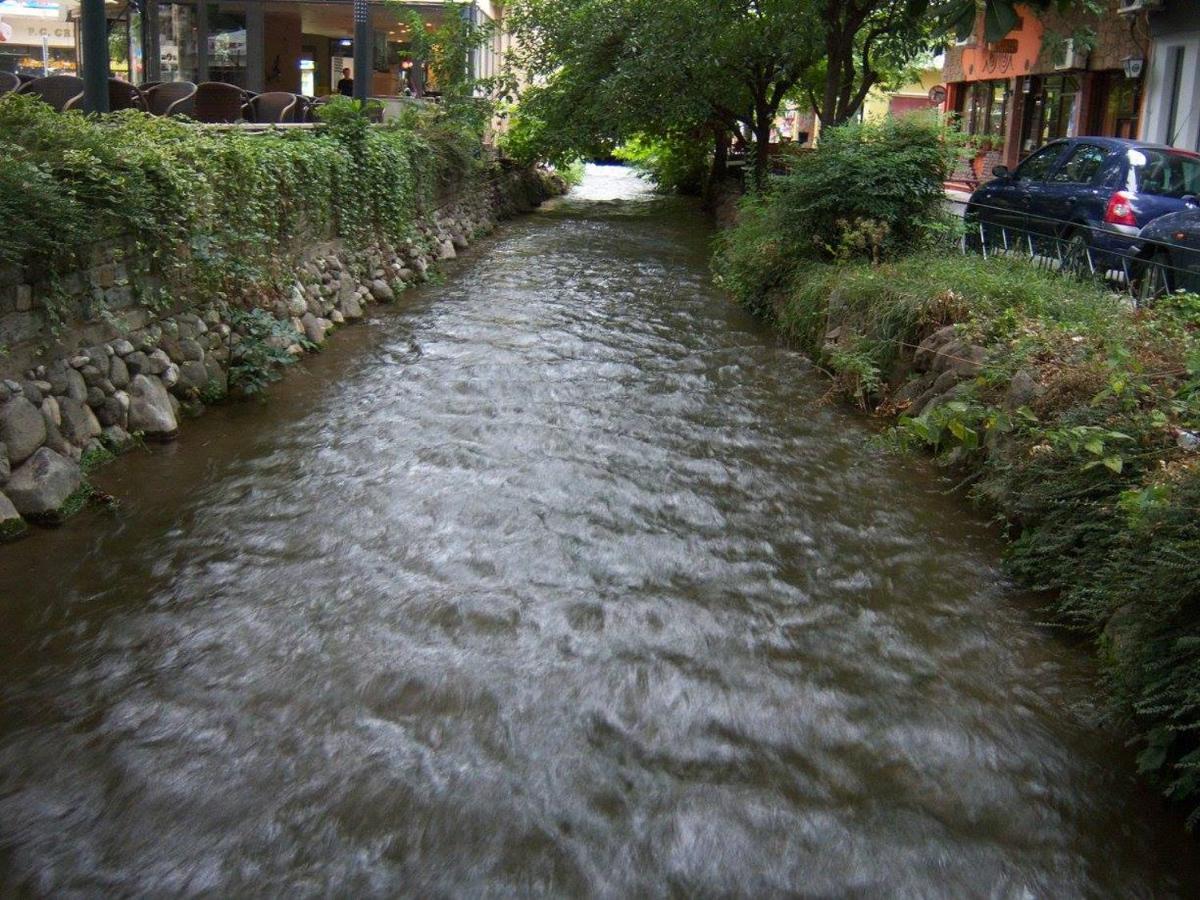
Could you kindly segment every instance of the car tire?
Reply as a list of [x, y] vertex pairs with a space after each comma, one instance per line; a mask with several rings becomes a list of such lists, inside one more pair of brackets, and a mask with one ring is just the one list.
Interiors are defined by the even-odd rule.
[[1138, 281], [1136, 294], [1139, 305], [1150, 305], [1163, 296], [1172, 292], [1172, 273], [1169, 258], [1165, 252], [1159, 251], [1154, 254], [1144, 262]]

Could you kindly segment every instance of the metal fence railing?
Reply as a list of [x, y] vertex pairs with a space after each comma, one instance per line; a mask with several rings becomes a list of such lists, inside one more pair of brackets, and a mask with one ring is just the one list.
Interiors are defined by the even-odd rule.
[[[1114, 289], [1128, 294], [1134, 304], [1151, 302], [1164, 294], [1175, 290], [1200, 288], [1200, 251], [1174, 242], [1121, 234], [1100, 226], [969, 201], [946, 199], [951, 208], [960, 207], [965, 229], [956, 240], [961, 252], [1026, 259], [1036, 267], [1061, 273], [1067, 276], [1103, 279]], [[1094, 247], [1095, 236], [1111, 242], [1114, 246]], [[998, 216], [1005, 217], [1009, 221], [996, 222]]]

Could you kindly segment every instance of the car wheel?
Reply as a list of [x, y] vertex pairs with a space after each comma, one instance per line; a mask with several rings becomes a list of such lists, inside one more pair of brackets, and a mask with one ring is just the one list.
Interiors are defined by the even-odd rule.
[[1169, 259], [1166, 253], [1158, 252], [1146, 261], [1140, 275], [1137, 287], [1137, 297], [1140, 304], [1149, 305], [1164, 295], [1171, 293], [1172, 289], [1172, 275]]
[[1072, 274], [1078, 277], [1090, 277], [1095, 274], [1090, 248], [1085, 234], [1079, 230], [1070, 233], [1063, 238], [1061, 264], [1062, 271]]

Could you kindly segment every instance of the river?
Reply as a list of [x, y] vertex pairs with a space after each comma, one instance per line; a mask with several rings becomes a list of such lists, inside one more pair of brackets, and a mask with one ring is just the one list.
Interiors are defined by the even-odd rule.
[[875, 448], [861, 419], [824, 401], [822, 378], [710, 285], [708, 225], [688, 201], [657, 197], [625, 169], [592, 168], [580, 189], [478, 244], [437, 284], [409, 293], [292, 369], [267, 402], [222, 406], [184, 428], [177, 444], [127, 456], [95, 479], [124, 502], [0, 550], [0, 895], [681, 896], [736, 895], [1022, 897], [1197, 895], [1196, 844], [1134, 776], [1131, 751], [1100, 722], [1088, 647], [1038, 625], [1038, 604], [1002, 578], [997, 537], [935, 471]]

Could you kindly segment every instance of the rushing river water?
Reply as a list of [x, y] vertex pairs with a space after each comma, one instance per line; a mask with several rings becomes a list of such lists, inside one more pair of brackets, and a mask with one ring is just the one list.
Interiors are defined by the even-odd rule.
[[573, 195], [505, 228], [456, 265], [445, 284], [415, 292], [291, 372], [270, 403], [224, 407], [187, 426], [178, 445], [131, 456], [100, 473], [99, 484], [125, 499], [120, 513], [94, 512], [0, 552], [0, 894], [421, 895], [889, 895], [1023, 897], [1195, 894], [1194, 842], [1131, 776], [1130, 753], [1096, 722], [1086, 650], [1038, 627], [1035, 603], [1003, 582], [995, 537], [934, 475], [872, 448], [860, 421], [822, 402], [823, 382], [709, 285], [705, 222], [683, 201], [656, 198], [625, 170], [596, 169]]

